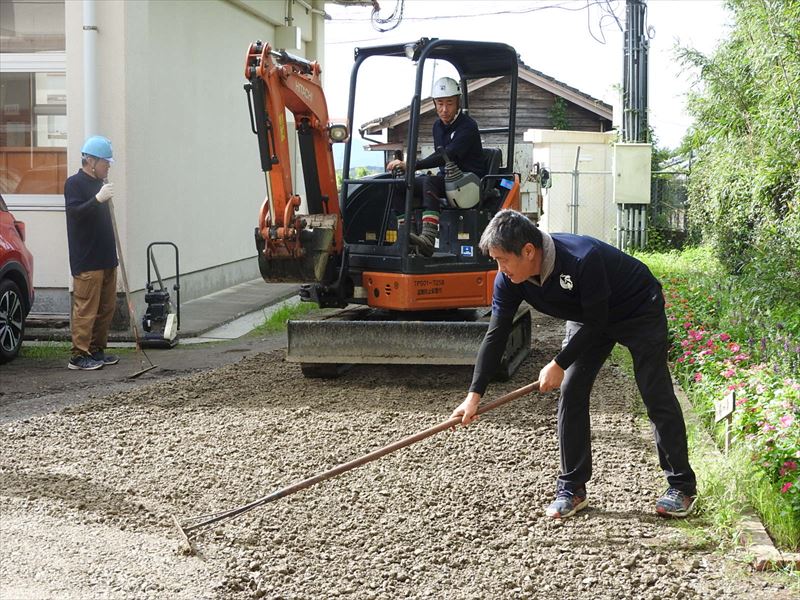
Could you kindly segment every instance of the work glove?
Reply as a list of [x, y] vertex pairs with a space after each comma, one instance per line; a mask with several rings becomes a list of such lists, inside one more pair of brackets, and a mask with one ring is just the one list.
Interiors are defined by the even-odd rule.
[[105, 183], [98, 192], [95, 197], [99, 203], [104, 203], [113, 197], [113, 183]]

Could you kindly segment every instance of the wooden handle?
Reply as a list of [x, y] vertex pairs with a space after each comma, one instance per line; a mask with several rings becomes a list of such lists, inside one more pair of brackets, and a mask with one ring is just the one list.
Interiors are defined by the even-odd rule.
[[[182, 525], [181, 529], [185, 534], [195, 529], [202, 528], [217, 522], [230, 519], [265, 504], [287, 496], [375, 460], [395, 451], [418, 442], [442, 431], [455, 427], [461, 423], [463, 417], [455, 416], [439, 424], [417, 433], [394, 442], [351, 461], [341, 464], [309, 478], [299, 481], [243, 506], [226, 511], [209, 515], [205, 515], [189, 519], [189, 523]], [[502, 396], [493, 401], [479, 407], [476, 414], [483, 414], [513, 400], [539, 389], [539, 382], [537, 381]]]

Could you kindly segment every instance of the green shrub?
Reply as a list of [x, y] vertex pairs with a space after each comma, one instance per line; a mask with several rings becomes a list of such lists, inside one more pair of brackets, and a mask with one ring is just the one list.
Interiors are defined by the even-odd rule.
[[[732, 390], [738, 395], [733, 427], [735, 445], [746, 457], [747, 465], [736, 466], [737, 476], [750, 478], [741, 485], [748, 490], [749, 499], [761, 514], [774, 538], [787, 547], [796, 548], [800, 543], [800, 379], [791, 364], [796, 364], [797, 348], [780, 348], [781, 352], [770, 352], [766, 341], [769, 333], [756, 329], [775, 316], [758, 303], [746, 304], [751, 323], [741, 324], [739, 329], [757, 336], [749, 345], [725, 327], [741, 304], [737, 296], [745, 277], [728, 275], [707, 246], [679, 252], [639, 255], [664, 284], [668, 321], [672, 345], [671, 354], [675, 376], [682, 384], [706, 428], [720, 436], [722, 428], [714, 423], [714, 403]], [[800, 308], [787, 305], [783, 307], [790, 321], [796, 320]], [[764, 505], [766, 497], [772, 504]]]
[[[690, 49], [680, 50], [682, 62], [697, 71], [696, 91], [689, 96], [689, 111], [695, 119], [693, 129], [685, 141], [685, 150], [693, 149], [696, 157], [689, 182], [690, 218], [692, 227], [700, 232], [727, 273], [758, 282], [759, 302], [786, 305], [789, 299], [796, 304], [800, 293], [800, 124], [800, 0], [729, 0], [734, 22], [729, 38], [709, 57]], [[779, 319], [797, 315], [779, 309], [774, 317]], [[757, 291], [754, 287], [745, 285], [744, 291]]]

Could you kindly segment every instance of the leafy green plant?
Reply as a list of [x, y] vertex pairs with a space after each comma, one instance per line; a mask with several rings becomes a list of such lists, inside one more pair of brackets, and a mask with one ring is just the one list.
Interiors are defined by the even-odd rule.
[[562, 97], [556, 97], [550, 110], [550, 119], [554, 130], [567, 130], [571, 127], [567, 116], [567, 103]]
[[800, 56], [796, 49], [800, 46], [800, 2], [796, 0], [728, 0], [734, 22], [729, 38], [709, 56], [688, 48], [679, 49], [679, 59], [696, 73], [695, 91], [689, 95], [688, 107], [696, 122], [684, 144], [684, 150], [694, 150], [697, 158], [693, 165], [689, 188], [691, 220], [728, 273], [758, 279], [769, 297], [761, 300], [785, 302], [800, 297], [800, 210], [797, 205], [800, 188]]

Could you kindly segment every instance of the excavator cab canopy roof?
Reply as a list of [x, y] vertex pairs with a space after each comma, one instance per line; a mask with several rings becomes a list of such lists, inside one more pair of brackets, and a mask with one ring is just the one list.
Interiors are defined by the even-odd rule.
[[456, 68], [463, 79], [472, 79], [495, 76], [510, 75], [518, 70], [518, 55], [514, 48], [504, 43], [457, 40], [441, 40], [437, 38], [422, 38], [413, 42], [372, 47], [356, 48], [354, 52], [356, 62], [372, 56], [389, 56], [406, 57], [416, 62], [422, 59], [436, 59], [448, 61]]

